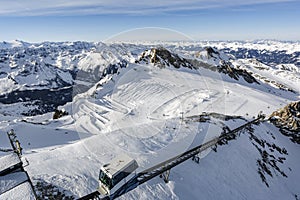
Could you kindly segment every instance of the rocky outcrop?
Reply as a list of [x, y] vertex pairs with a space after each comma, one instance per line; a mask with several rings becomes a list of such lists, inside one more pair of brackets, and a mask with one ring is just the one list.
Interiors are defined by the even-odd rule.
[[155, 48], [150, 49], [152, 50], [147, 50], [143, 52], [136, 62], [137, 63], [146, 63], [146, 64], [150, 63], [154, 64], [154, 65], [162, 68], [168, 66], [172, 66], [176, 68], [185, 67], [192, 69], [194, 67], [193, 66], [187, 59], [183, 58], [176, 54], [171, 52], [165, 48], [163, 47], [159, 47]]
[[278, 110], [278, 111], [273, 112], [270, 116], [270, 120], [277, 126], [279, 126], [283, 128], [285, 128], [292, 131], [300, 131], [300, 101], [296, 102], [294, 102], [289, 104], [283, 108]]
[[244, 80], [249, 83], [254, 83], [259, 84], [259, 83], [247, 70], [243, 69], [238, 69], [233, 67], [231, 63], [227, 62], [221, 62], [221, 65], [218, 66], [218, 71], [223, 73], [226, 74], [232, 78], [236, 80], [239, 80], [239, 77], [243, 77]]
[[53, 115], [53, 119], [58, 119], [64, 116], [68, 115], [68, 112], [64, 110], [55, 110], [54, 114]]
[[136, 63], [143, 63], [147, 64], [151, 63], [161, 68], [168, 66], [172, 66], [176, 68], [184, 67], [192, 69], [196, 69], [202, 67], [225, 74], [238, 81], [241, 76], [244, 80], [249, 83], [255, 83], [260, 84], [250, 73], [243, 69], [239, 69], [235, 68], [229, 60], [229, 57], [225, 54], [212, 47], [207, 47], [202, 51], [199, 52], [194, 56], [199, 59], [197, 60], [183, 58], [177, 54], [171, 52], [163, 47], [159, 47], [144, 51], [139, 57]]
[[270, 115], [269, 120], [276, 126], [280, 128], [282, 133], [287, 136], [291, 138], [292, 141], [297, 143], [300, 144], [300, 101], [296, 102], [294, 102], [289, 104], [283, 108], [278, 110], [274, 112]]
[[231, 62], [230, 54], [229, 56], [215, 48], [211, 47], [205, 47], [204, 49], [196, 53], [194, 57], [198, 59], [191, 60], [190, 64], [191, 63], [192, 63], [194, 67], [198, 68], [203, 67], [201, 68], [206, 68], [213, 71], [217, 71], [221, 73], [226, 74], [230, 77], [236, 80], [239, 80], [241, 76], [246, 82], [259, 84], [259, 82], [253, 77], [251, 73], [244, 69], [240, 69], [235, 67]]

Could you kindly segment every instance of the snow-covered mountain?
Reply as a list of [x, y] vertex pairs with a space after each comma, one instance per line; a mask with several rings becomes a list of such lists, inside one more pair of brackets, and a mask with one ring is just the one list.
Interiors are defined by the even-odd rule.
[[[119, 50], [115, 47], [111, 48], [102, 43], [73, 42], [71, 43], [54, 43], [30, 44], [22, 42], [14, 43], [2, 43], [0, 50], [0, 66], [1, 70], [0, 75], [0, 102], [7, 104], [11, 104], [15, 103], [22, 104], [18, 106], [25, 107], [23, 115], [34, 115], [52, 111], [58, 106], [70, 101], [76, 94], [86, 90], [108, 73], [113, 73], [115, 68], [127, 66], [126, 60], [131, 60], [131, 54], [122, 49]], [[29, 105], [30, 103], [31, 108], [27, 109]]]
[[[267, 115], [266, 120], [241, 131], [236, 137], [228, 138], [220, 143], [214, 148], [200, 154], [201, 160], [199, 164], [189, 160], [171, 170], [170, 181], [167, 185], [157, 177], [121, 197], [121, 199], [221, 199], [298, 199], [300, 195], [297, 183], [300, 178], [299, 141], [299, 131], [294, 124], [299, 125], [299, 103], [286, 104], [299, 101], [300, 95], [299, 43], [271, 41], [238, 42], [150, 43], [133, 44], [117, 43], [112, 44], [80, 42], [71, 42], [31, 44], [19, 41], [0, 43], [0, 105], [0, 148], [7, 148], [11, 145], [4, 141], [7, 130], [14, 129], [30, 164], [26, 169], [31, 177], [41, 198], [59, 193], [55, 198], [62, 198], [61, 192], [67, 196], [77, 198], [96, 190], [98, 183], [98, 174], [100, 167], [119, 154], [125, 153], [136, 159], [139, 165], [138, 171], [145, 169], [220, 135], [245, 123], [262, 113]], [[53, 111], [57, 108], [66, 112], [60, 119], [53, 119]]]

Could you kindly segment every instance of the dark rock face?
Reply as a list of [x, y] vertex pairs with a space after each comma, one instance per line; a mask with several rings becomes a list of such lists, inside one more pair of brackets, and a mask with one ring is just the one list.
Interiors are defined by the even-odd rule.
[[246, 82], [250, 83], [254, 83], [259, 84], [259, 83], [249, 72], [244, 69], [237, 69], [231, 66], [231, 63], [226, 62], [222, 62], [222, 65], [218, 66], [218, 71], [228, 75], [232, 78], [236, 80], [239, 80], [239, 77], [243, 77]]
[[270, 115], [269, 120], [276, 126], [280, 128], [282, 134], [286, 135], [286, 136], [290, 137], [293, 142], [300, 144], [300, 101], [296, 102], [294, 102], [289, 104], [283, 108], [278, 110], [274, 112]]
[[67, 87], [69, 88], [65, 88], [54, 90], [50, 89], [34, 90], [14, 91], [5, 95], [0, 95], [0, 103], [7, 104], [11, 104], [21, 102], [27, 107], [34, 106], [36, 107], [34, 109], [30, 109], [26, 112], [21, 114], [28, 116], [32, 116], [41, 114], [49, 112], [51, 112], [57, 108], [58, 106], [63, 105], [68, 102], [72, 101], [73, 93], [73, 88], [71, 87]]
[[288, 130], [293, 131], [299, 132], [300, 130], [300, 101], [296, 102], [294, 102], [289, 104], [283, 108], [279, 110], [272, 113], [270, 117], [270, 121], [271, 121], [277, 126], [288, 129]]
[[64, 116], [69, 115], [67, 114], [69, 113], [64, 110], [55, 110], [54, 114], [53, 115], [53, 119], [58, 119]]
[[[255, 83], [260, 84], [250, 73], [243, 69], [238, 69], [234, 68], [230, 62], [222, 60], [219, 66], [207, 66], [208, 64], [196, 61], [197, 60], [190, 60], [183, 58], [178, 55], [173, 53], [166, 49], [162, 47], [154, 48], [150, 50], [144, 52], [136, 62], [139, 63], [143, 62], [147, 64], [150, 63], [154, 64], [154, 65], [162, 68], [168, 66], [172, 66], [176, 68], [184, 67], [192, 69], [196, 69], [200, 67], [208, 68], [208, 69], [229, 75], [232, 79], [239, 80], [239, 77], [243, 77], [246, 82], [251, 83]], [[221, 59], [220, 54], [217, 49], [210, 47], [206, 47], [205, 50], [209, 58]]]
[[166, 49], [162, 47], [157, 47], [159, 48], [153, 48], [150, 50], [143, 52], [143, 53], [137, 63], [144, 62], [148, 63], [152, 63], [157, 66], [162, 68], [168, 66], [173, 66], [176, 68], [184, 67], [192, 69], [193, 67], [191, 63], [187, 60], [181, 57], [176, 54], [172, 53]]
[[[215, 48], [210, 47], [206, 47], [204, 50], [204, 54], [206, 55], [208, 60], [212, 60], [216, 63], [215, 64], [211, 64], [199, 61], [200, 60], [191, 60], [190, 63], [192, 63], [195, 68], [200, 68], [198, 67], [206, 68], [213, 71], [217, 71], [221, 73], [226, 74], [231, 78], [238, 80], [239, 80], [241, 76], [245, 81], [252, 84], [253, 83], [260, 84], [252, 74], [246, 70], [237, 68], [230, 62], [229, 57], [225, 56], [225, 54], [223, 54]], [[201, 57], [201, 52], [200, 52], [195, 56], [197, 57]]]
[[209, 57], [217, 57], [220, 53], [215, 49], [211, 47], [206, 47], [205, 50], [206, 50]]

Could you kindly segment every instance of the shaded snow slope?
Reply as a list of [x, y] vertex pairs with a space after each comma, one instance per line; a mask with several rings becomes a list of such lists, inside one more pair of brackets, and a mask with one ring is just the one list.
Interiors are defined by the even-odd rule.
[[1, 198], [6, 199], [15, 199], [30, 200], [34, 200], [35, 198], [34, 194], [33, 193], [32, 189], [29, 183], [30, 182], [26, 182], [20, 185], [19, 185], [13, 189], [1, 195]]

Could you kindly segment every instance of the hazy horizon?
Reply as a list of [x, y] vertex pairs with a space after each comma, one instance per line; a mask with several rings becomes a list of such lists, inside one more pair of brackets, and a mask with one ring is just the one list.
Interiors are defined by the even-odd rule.
[[[227, 0], [223, 1], [219, 0], [212, 2], [208, 0], [185, 1], [179, 0], [173, 1], [169, 0], [163, 1], [140, 1], [134, 0], [130, 1], [118, 0], [112, 2], [107, 0], [77, 0], [71, 1], [47, 0], [40, 2], [29, 0], [16, 0], [14, 1], [4, 0], [0, 9], [0, 26], [6, 30], [0, 32], [0, 41], [10, 41], [16, 39], [31, 42], [56, 41], [104, 41], [121, 33], [127, 33], [131, 30], [139, 30], [145, 27], [150, 28], [156, 27], [162, 30], [170, 30], [193, 40], [220, 40], [224, 41], [247, 40], [260, 40], [265, 39], [289, 41], [300, 41], [300, 24], [299, 20], [300, 16], [298, 9], [300, 6], [300, 1], [288, 0], [249, 0], [245, 2], [234, 0]], [[151, 36], [156, 36], [158, 40], [170, 39], [168, 34], [158, 33], [148, 34]], [[133, 35], [129, 37], [135, 38], [140, 35]]]

